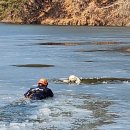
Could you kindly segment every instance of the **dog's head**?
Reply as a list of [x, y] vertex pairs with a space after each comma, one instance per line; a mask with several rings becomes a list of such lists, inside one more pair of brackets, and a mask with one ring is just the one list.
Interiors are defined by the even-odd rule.
[[68, 80], [69, 80], [70, 83], [75, 83], [79, 84], [80, 83], [80, 79], [74, 75], [70, 75]]

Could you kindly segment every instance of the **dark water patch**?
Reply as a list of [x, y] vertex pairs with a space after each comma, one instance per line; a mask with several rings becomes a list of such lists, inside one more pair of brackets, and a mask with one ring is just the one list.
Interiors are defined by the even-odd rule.
[[119, 45], [123, 44], [121, 45], [125, 44], [125, 45], [130, 43], [128, 42], [124, 42], [126, 41], [121, 42], [115, 41], [103, 41], [99, 42], [94, 42], [95, 44], [100, 45]]
[[89, 120], [89, 124], [88, 121], [86, 124], [80, 125], [79, 130], [86, 129], [86, 128], [90, 129], [91, 127], [91, 129], [96, 128], [103, 125], [108, 125], [113, 123], [117, 123], [115, 121], [116, 118], [119, 118], [119, 115], [118, 114], [114, 112], [110, 112], [108, 109], [110, 106], [114, 104], [114, 102], [110, 100], [103, 100], [99, 98], [99, 99], [96, 97], [88, 97], [90, 98], [83, 97], [87, 100], [84, 100], [84, 104], [83, 104], [77, 107], [87, 110], [88, 110], [92, 112], [91, 115], [91, 119], [92, 119], [94, 120]]
[[32, 67], [36, 68], [49, 67], [54, 67], [54, 65], [41, 64], [23, 64], [19, 65], [13, 65], [11, 66], [22, 67]]
[[104, 45], [117, 44], [121, 44], [121, 42], [96, 42], [97, 45]]
[[112, 49], [106, 49], [108, 50], [104, 49], [100, 50], [101, 49], [96, 50], [98, 49], [90, 50], [80, 49], [82, 50], [78, 50], [75, 52], [101, 52], [112, 51]]
[[30, 44], [21, 44], [15, 45], [19, 47], [23, 47], [28, 46], [26, 47], [31, 46], [32, 46], [31, 42]]
[[44, 43], [34, 43], [20, 44], [15, 46], [19, 46], [21, 47], [28, 46], [32, 46], [36, 45], [45, 46], [74, 46], [83, 45], [82, 41], [81, 43], [79, 42], [80, 43], [68, 42], [46, 42]]
[[62, 43], [49, 42], [47, 43], [37, 43], [37, 45], [47, 46], [45, 45], [54, 46], [74, 46], [81, 45], [81, 43], [76, 43], [66, 42], [64, 43], [60, 42]]
[[89, 63], [94, 62], [96, 61], [94, 61], [83, 61], [86, 62], [91, 62]]
[[123, 52], [130, 53], [130, 47], [126, 48], [115, 48], [111, 49], [113, 48], [105, 49], [95, 49], [89, 50], [81, 49], [74, 52], [121, 52], [125, 53]]
[[87, 108], [89, 110], [94, 110], [92, 111], [106, 108], [109, 106], [113, 104], [113, 102], [111, 101], [106, 101], [108, 100], [104, 101], [101, 100], [97, 101], [90, 101], [92, 102], [88, 101], [85, 101], [86, 106], [85, 104], [84, 108]]
[[84, 79], [86, 78], [81, 79], [81, 83], [86, 84], [96, 84], [109, 83], [117, 83], [130, 82], [130, 79], [126, 78], [113, 78], [109, 77], [111, 78], [88, 78]]
[[117, 113], [109, 112], [108, 111], [108, 107], [114, 104], [112, 103], [114, 102], [107, 100], [99, 100], [87, 101], [87, 99], [84, 103], [84, 105], [82, 106], [84, 109], [91, 110], [92, 112], [93, 117], [94, 115], [95, 121], [89, 124], [89, 128], [91, 125], [91, 127], [95, 127], [105, 125], [111, 124], [116, 122], [114, 120], [117, 118], [119, 118], [119, 115]]

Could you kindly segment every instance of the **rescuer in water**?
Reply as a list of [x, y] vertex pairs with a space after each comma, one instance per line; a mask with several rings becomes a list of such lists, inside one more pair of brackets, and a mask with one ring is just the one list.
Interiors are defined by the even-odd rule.
[[27, 91], [24, 95], [25, 97], [33, 100], [40, 100], [44, 99], [48, 97], [53, 97], [54, 94], [53, 94], [52, 90], [47, 87], [48, 86], [48, 82], [47, 79], [43, 78], [42, 78], [38, 81], [37, 85], [38, 84], [36, 88], [29, 88], [31, 89]]

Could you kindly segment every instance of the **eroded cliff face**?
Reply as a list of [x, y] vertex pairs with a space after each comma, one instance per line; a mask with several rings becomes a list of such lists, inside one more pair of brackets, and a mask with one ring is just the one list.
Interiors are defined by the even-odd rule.
[[27, 0], [23, 0], [22, 2], [19, 0], [12, 0], [16, 2], [14, 3], [13, 4], [13, 9], [9, 11], [9, 7], [11, 3], [7, 4], [5, 9], [6, 15], [5, 15], [1, 17], [1, 21], [6, 22], [18, 23], [31, 24], [37, 24], [58, 25], [80, 25], [101, 26], [129, 26], [130, 24], [130, 4], [129, 0]]

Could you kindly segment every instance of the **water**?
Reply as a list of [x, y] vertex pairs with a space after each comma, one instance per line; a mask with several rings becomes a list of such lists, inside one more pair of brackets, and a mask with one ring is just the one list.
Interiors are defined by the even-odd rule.
[[[0, 99], [0, 130], [68, 130], [123, 130], [130, 130], [130, 110], [129, 112], [130, 104], [130, 69], [129, 65], [130, 61], [130, 54], [129, 50], [130, 46], [130, 28], [118, 27], [96, 27], [56, 26], [25, 25], [20, 25], [0, 24]], [[36, 86], [37, 80], [42, 77], [46, 77], [49, 81], [49, 86], [54, 92], [54, 98], [41, 101], [31, 101], [24, 98], [23, 95], [30, 87]], [[84, 82], [79, 85], [73, 84], [67, 84], [56, 82], [61, 78], [67, 78], [70, 74], [74, 74], [84, 79]], [[41, 67], [38, 65], [44, 65]]]

